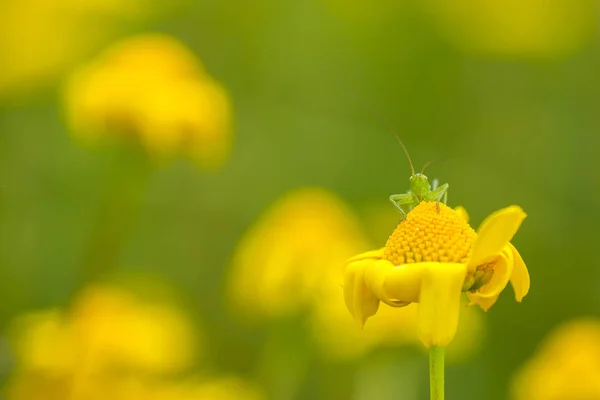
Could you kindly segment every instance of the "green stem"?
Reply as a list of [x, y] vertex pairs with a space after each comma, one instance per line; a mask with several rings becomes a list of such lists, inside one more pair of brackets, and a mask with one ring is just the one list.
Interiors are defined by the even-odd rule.
[[306, 340], [307, 336], [303, 330], [297, 328], [302, 325], [296, 316], [290, 316], [279, 320], [273, 323], [269, 330], [266, 344], [264, 348], [260, 367], [261, 373], [265, 380], [265, 387], [270, 398], [279, 399], [296, 399], [310, 372], [311, 360], [310, 341]]
[[109, 182], [96, 214], [88, 244], [84, 251], [82, 263], [84, 279], [92, 280], [102, 276], [111, 271], [116, 267], [122, 252], [133, 230], [138, 213], [152, 169], [147, 154], [127, 148], [116, 148], [107, 178]]
[[429, 350], [429, 361], [430, 383], [430, 400], [444, 400], [444, 348], [432, 346]]

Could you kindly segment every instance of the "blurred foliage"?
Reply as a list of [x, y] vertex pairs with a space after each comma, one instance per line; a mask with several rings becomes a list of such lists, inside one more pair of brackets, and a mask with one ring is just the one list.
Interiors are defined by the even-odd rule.
[[[337, 359], [325, 354], [305, 311], [252, 323], [233, 312], [227, 289], [236, 247], [285, 192], [302, 187], [323, 187], [342, 200], [367, 242], [382, 246], [400, 218], [386, 197], [406, 190], [409, 166], [389, 129], [401, 136], [417, 165], [433, 159], [428, 173], [450, 184], [449, 204], [467, 207], [474, 227], [492, 211], [511, 204], [520, 204], [529, 215], [514, 241], [532, 274], [532, 288], [522, 304], [516, 306], [510, 295], [502, 296], [485, 318], [485, 338], [477, 352], [446, 368], [448, 394], [461, 399], [504, 399], [509, 395], [510, 379], [552, 327], [582, 314], [598, 314], [600, 273], [591, 254], [600, 221], [597, 149], [600, 145], [597, 105], [600, 87], [597, 2], [482, 1], [473, 9], [465, 0], [454, 3], [380, 0], [370, 3], [331, 0], [242, 2], [234, 0], [137, 1], [124, 3], [108, 0], [76, 1], [6, 0], [0, 1], [0, 183], [0, 319], [5, 335], [0, 345], [0, 367], [7, 386], [17, 375], [20, 356], [8, 339], [16, 323], [29, 315], [45, 316], [58, 329], [54, 318], [75, 303], [78, 293], [111, 276], [150, 276], [163, 282], [181, 297], [181, 309], [200, 322], [204, 356], [189, 369], [204, 384], [216, 384], [231, 376], [235, 387], [256, 387], [272, 399], [343, 399], [394, 398], [419, 399], [427, 396], [426, 358], [417, 347], [386, 343], [351, 358]], [[195, 54], [206, 72], [228, 92], [233, 108], [233, 148], [219, 169], [209, 171], [183, 158], [155, 164], [140, 148], [113, 143], [88, 148], [72, 138], [62, 97], [67, 80], [120, 40], [154, 32], [169, 35]], [[163, 391], [173, 393], [197, 383], [190, 374]], [[128, 385], [123, 398], [135, 398], [143, 388]], [[348, 326], [340, 338], [361, 335]], [[272, 248], [285, 244], [273, 239]], [[196, 391], [189, 398], [206, 396]]]

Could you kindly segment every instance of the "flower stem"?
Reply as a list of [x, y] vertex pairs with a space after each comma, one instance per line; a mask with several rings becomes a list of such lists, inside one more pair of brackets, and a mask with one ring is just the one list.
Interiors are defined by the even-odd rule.
[[433, 346], [429, 348], [429, 361], [430, 383], [430, 400], [444, 400], [444, 348], [443, 348]]
[[116, 267], [122, 252], [132, 232], [150, 175], [153, 169], [146, 154], [129, 148], [118, 148], [113, 151], [113, 158], [107, 172], [107, 187], [99, 203], [99, 207], [92, 223], [92, 229], [88, 244], [83, 252], [82, 269], [85, 281], [96, 279], [111, 271]]

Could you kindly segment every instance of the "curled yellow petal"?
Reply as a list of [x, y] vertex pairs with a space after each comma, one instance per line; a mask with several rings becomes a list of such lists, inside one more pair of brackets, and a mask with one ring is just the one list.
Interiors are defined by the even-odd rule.
[[476, 304], [486, 311], [495, 303], [498, 297], [509, 281], [513, 271], [513, 252], [507, 247], [496, 259], [492, 261], [493, 265], [493, 274], [490, 281], [473, 293], [468, 293], [472, 305]]
[[[388, 277], [394, 275], [394, 271], [398, 270], [403, 271], [404, 267], [396, 267], [390, 262], [386, 260], [376, 260], [365, 271], [364, 278], [367, 285], [379, 300], [393, 307], [400, 307], [405, 306], [419, 298], [414, 296], [415, 300], [399, 299], [395, 296], [390, 297], [386, 289], [386, 284]], [[406, 280], [410, 283], [411, 279], [409, 278]]]
[[368, 259], [349, 263], [346, 267], [344, 275], [344, 297], [347, 308], [361, 327], [363, 326], [368, 317], [372, 316], [377, 312], [379, 305], [379, 300], [367, 285], [364, 278], [366, 269], [371, 267], [374, 261]]
[[490, 280], [480, 288], [477, 292], [480, 296], [490, 298], [488, 297], [498, 296], [505, 288], [509, 281], [513, 271], [513, 255], [508, 246], [493, 262], [493, 274]]
[[521, 302], [524, 296], [528, 293], [530, 286], [530, 277], [528, 271], [524, 262], [522, 258], [517, 250], [513, 245], [509, 243], [510, 248], [513, 256], [514, 262], [512, 274], [510, 280], [512, 286], [515, 294], [516, 301]]
[[461, 290], [466, 273], [466, 265], [457, 263], [424, 263], [418, 311], [418, 328], [421, 341], [428, 347], [433, 346], [444, 347], [450, 343], [455, 336], [458, 324], [460, 305]]
[[495, 212], [486, 218], [482, 223], [478, 231], [476, 240], [473, 246], [472, 255], [468, 267], [471, 272], [479, 265], [489, 261], [503, 250], [508, 244], [518, 229], [520, 225], [526, 216], [525, 212], [519, 206], [511, 206]]

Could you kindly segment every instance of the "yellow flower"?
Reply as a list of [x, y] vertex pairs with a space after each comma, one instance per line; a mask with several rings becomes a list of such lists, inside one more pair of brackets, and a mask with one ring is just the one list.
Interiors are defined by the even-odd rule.
[[232, 137], [230, 100], [223, 87], [208, 75], [195, 55], [175, 39], [165, 35], [149, 34], [128, 39], [115, 45], [90, 64], [74, 74], [67, 83], [65, 91], [66, 113], [74, 134], [88, 141], [94, 142], [105, 138], [137, 142], [150, 154], [159, 158], [167, 158], [183, 153], [205, 167], [215, 167], [221, 165], [229, 154]]
[[213, 377], [189, 376], [198, 352], [198, 337], [186, 315], [172, 304], [160, 287], [144, 285], [143, 291], [133, 291], [114, 285], [90, 286], [80, 294], [68, 310], [52, 310], [28, 314], [14, 322], [12, 332], [14, 353], [16, 364], [5, 393], [8, 400], [107, 400], [260, 400], [264, 398], [261, 392], [251, 384], [235, 377]]
[[481, 225], [477, 234], [466, 222], [464, 216], [442, 204], [434, 202], [422, 202], [409, 213], [404, 221], [400, 223], [389, 239], [384, 248], [361, 254], [350, 259], [346, 267], [344, 279], [344, 295], [346, 306], [360, 325], [377, 312], [380, 300], [393, 307], [401, 307], [413, 303], [418, 303], [418, 317], [417, 322], [420, 339], [427, 346], [447, 346], [456, 334], [462, 290], [467, 290], [471, 303], [480, 305], [485, 311], [490, 308], [506, 285], [511, 281], [517, 301], [521, 301], [529, 289], [529, 277], [527, 269], [518, 252], [510, 242], [526, 215], [518, 206], [512, 206], [498, 211], [488, 217]]
[[115, 286], [104, 285], [90, 287], [78, 296], [73, 306], [67, 311], [55, 310], [33, 313], [23, 316], [14, 323], [12, 333], [17, 364], [14, 378], [9, 388], [12, 398], [36, 398], [34, 394], [51, 397], [50, 393], [55, 393], [57, 398], [67, 398], [67, 393], [74, 393], [83, 398], [105, 386], [115, 387], [123, 383], [122, 377], [170, 376], [187, 370], [192, 366], [198, 352], [197, 338], [191, 325], [182, 312], [163, 301], [146, 301], [131, 292]]
[[243, 237], [235, 252], [230, 275], [229, 292], [232, 300], [251, 315], [265, 316], [282, 316], [311, 306], [327, 286], [339, 284], [337, 277], [343, 272], [335, 266], [340, 265], [351, 255], [369, 247], [352, 214], [338, 197], [328, 191], [318, 188], [303, 188], [290, 192], [276, 202]]
[[166, 9], [173, 9], [178, 0], [170, 2], [157, 2], [153, 0], [91, 0], [83, 2], [76, 0], [1, 0], [0, 5], [0, 53], [3, 59], [0, 65], [0, 97], [17, 95], [28, 96], [52, 87], [70, 69], [109, 39], [124, 29], [124, 21], [130, 28], [132, 22], [145, 22], [153, 15]]
[[77, 299], [68, 315], [70, 328], [82, 348], [83, 353], [93, 354], [99, 359], [94, 362], [98, 365], [103, 362], [156, 373], [173, 373], [185, 370], [192, 365], [199, 351], [197, 344], [197, 334], [183, 312], [164, 301], [148, 301], [122, 288], [107, 286], [92, 286], [83, 291]]
[[515, 57], [558, 57], [566, 55], [580, 48], [593, 34], [596, 24], [597, 3], [591, 0], [557, 0], [550, 2], [542, 0], [482, 0], [478, 1], [462, 0], [449, 2], [444, 0], [427, 0], [423, 3], [439, 27], [442, 34], [458, 46], [468, 51], [497, 55], [505, 55]]
[[596, 318], [583, 318], [568, 322], [557, 328], [546, 338], [533, 357], [516, 374], [512, 384], [513, 400], [551, 400], [562, 399], [577, 400], [600, 399], [600, 320]]
[[[417, 304], [412, 304], [402, 308], [381, 307], [376, 315], [370, 318], [363, 330], [359, 328], [344, 303], [340, 298], [343, 293], [343, 269], [335, 279], [330, 282], [315, 306], [311, 315], [311, 323], [316, 340], [322, 354], [333, 359], [350, 360], [365, 356], [380, 347], [418, 346], [419, 342], [417, 331]], [[472, 306], [460, 315], [459, 328], [455, 339], [446, 350], [447, 362], [452, 363], [467, 360], [479, 350], [485, 334], [485, 319], [483, 313]], [[361, 220], [372, 238], [379, 240], [385, 240], [400, 218], [397, 210], [387, 202], [374, 204], [362, 209]], [[460, 213], [467, 218], [466, 212], [463, 208]]]
[[[72, 14], [68, 14], [60, 2], [39, 0], [5, 0], [0, 3], [0, 52], [3, 56], [3, 61], [0, 65], [0, 93], [10, 92], [11, 95], [23, 89], [33, 90], [38, 86], [46, 84], [51, 78], [55, 78], [72, 63], [83, 56], [83, 52], [93, 45], [97, 40], [89, 29], [84, 24], [84, 17], [74, 18]], [[48, 40], [49, 35], [53, 36], [52, 40]]]

